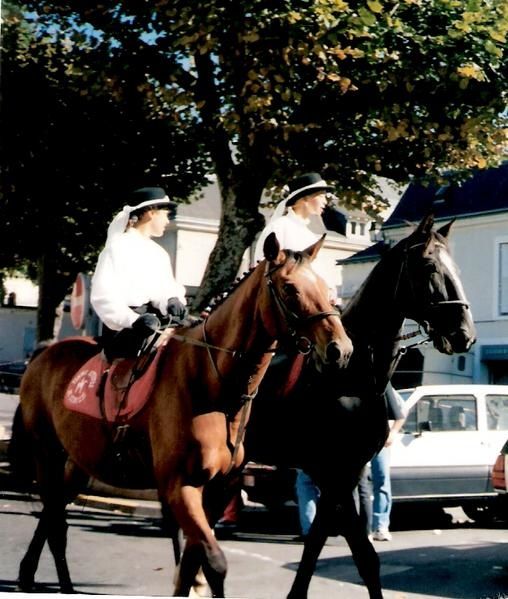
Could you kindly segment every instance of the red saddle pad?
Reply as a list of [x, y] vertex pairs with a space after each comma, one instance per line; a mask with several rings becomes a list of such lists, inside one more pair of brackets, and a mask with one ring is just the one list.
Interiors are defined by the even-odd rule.
[[[66, 390], [63, 403], [67, 409], [99, 419], [105, 418], [110, 423], [124, 422], [131, 418], [141, 410], [147, 402], [154, 387], [157, 367], [163, 349], [161, 346], [142, 375], [129, 385], [133, 367], [136, 359], [122, 359], [111, 365], [103, 358], [102, 354], [95, 355], [83, 365], [73, 377]], [[101, 410], [99, 393], [103, 384], [104, 392], [103, 414]], [[104, 376], [106, 380], [102, 383]]]

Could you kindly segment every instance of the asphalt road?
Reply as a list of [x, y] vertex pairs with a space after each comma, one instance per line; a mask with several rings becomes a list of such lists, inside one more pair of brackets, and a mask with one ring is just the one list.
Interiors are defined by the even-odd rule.
[[[499, 523], [487, 529], [478, 527], [462, 518], [458, 522], [443, 512], [428, 514], [413, 511], [412, 515], [394, 515], [394, 540], [389, 543], [376, 543], [382, 566], [382, 579], [386, 599], [500, 599], [508, 596], [508, 532], [505, 524]], [[71, 571], [78, 593], [90, 594], [160, 596], [170, 594], [173, 568], [170, 546], [159, 530], [158, 514], [152, 502], [139, 502], [111, 505], [109, 511], [94, 508], [95, 502], [90, 502], [70, 508], [69, 557]], [[226, 590], [228, 597], [251, 599], [277, 599], [285, 597], [290, 587], [303, 547], [293, 539], [297, 531], [295, 509], [286, 509], [275, 516], [259, 508], [250, 508], [243, 513], [239, 531], [220, 541], [229, 563]], [[0, 564], [0, 594], [15, 591], [18, 564], [36, 523], [32, 512], [39, 509], [39, 503], [5, 491], [0, 496], [0, 532], [3, 543]], [[367, 599], [367, 592], [361, 583], [344, 540], [330, 539], [323, 551], [310, 590], [309, 599]], [[37, 577], [39, 593], [57, 592], [55, 568], [45, 548]]]

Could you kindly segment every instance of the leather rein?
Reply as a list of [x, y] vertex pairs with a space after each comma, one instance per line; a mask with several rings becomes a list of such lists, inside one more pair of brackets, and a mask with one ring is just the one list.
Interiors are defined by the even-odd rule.
[[[302, 327], [314, 321], [333, 316], [340, 318], [340, 313], [336, 310], [322, 311], [303, 318], [298, 315], [287, 306], [273, 281], [272, 276], [282, 265], [270, 269], [267, 262], [264, 274], [273, 304], [277, 311], [277, 316], [281, 315], [287, 326], [287, 331], [281, 332], [280, 337], [285, 336], [291, 340], [300, 354], [307, 355], [312, 351], [314, 344], [309, 338], [303, 335], [298, 335], [297, 330]], [[223, 379], [210, 350], [215, 350], [228, 353], [235, 357], [242, 357], [246, 354], [242, 350], [218, 346], [208, 342], [206, 331], [206, 318], [202, 324], [202, 340], [175, 333], [170, 337], [184, 343], [206, 348], [210, 362], [218, 379]], [[258, 387], [251, 393], [245, 393], [240, 396], [241, 408], [240, 421], [231, 454], [231, 460], [226, 475], [232, 470], [242, 443], [247, 422], [247, 416], [250, 403], [257, 393]], [[264, 351], [264, 353], [275, 353], [275, 349], [272, 348]], [[279, 324], [279, 318], [275, 319]]]

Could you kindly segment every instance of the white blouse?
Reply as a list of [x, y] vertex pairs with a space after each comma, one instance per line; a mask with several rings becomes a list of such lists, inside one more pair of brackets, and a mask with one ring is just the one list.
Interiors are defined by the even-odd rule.
[[[319, 240], [321, 236], [315, 233], [309, 229], [309, 219], [302, 218], [290, 207], [285, 215], [270, 222], [262, 232], [256, 244], [254, 254], [254, 262], [264, 259], [263, 248], [264, 241], [271, 232], [275, 233], [280, 245], [281, 249], [285, 248], [295, 251], [300, 251], [304, 250]], [[336, 302], [337, 297], [334, 282], [330, 280], [330, 276], [326, 271], [324, 265], [318, 258], [312, 264], [312, 269], [326, 281], [330, 290], [330, 298], [332, 302]]]
[[301, 217], [289, 207], [287, 214], [275, 220], [267, 225], [261, 234], [256, 244], [254, 255], [255, 262], [263, 259], [263, 243], [270, 233], [274, 232], [279, 242], [281, 249], [289, 249], [295, 251], [300, 251], [305, 249], [315, 243], [321, 237], [309, 229], [309, 220]]
[[165, 315], [167, 311], [167, 302], [170, 297], [177, 297], [185, 304], [185, 287], [176, 282], [168, 253], [161, 246], [151, 239], [142, 235], [132, 227], [109, 243], [100, 254], [91, 284], [91, 302], [100, 319], [112, 330], [119, 330], [130, 327], [139, 316], [131, 307], [137, 307], [150, 302]]

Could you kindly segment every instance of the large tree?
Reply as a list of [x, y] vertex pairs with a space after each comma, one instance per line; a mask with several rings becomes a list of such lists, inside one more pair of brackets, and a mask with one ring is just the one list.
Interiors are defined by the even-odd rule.
[[[78, 272], [90, 270], [104, 241], [106, 225], [113, 212], [125, 203], [126, 193], [136, 187], [149, 184], [162, 185], [176, 198], [184, 198], [204, 183], [209, 167], [199, 151], [199, 122], [190, 115], [184, 128], [174, 124], [156, 86], [147, 84], [142, 65], [127, 64], [120, 51], [96, 38], [96, 31], [74, 31], [72, 36], [57, 28], [49, 29], [31, 16], [27, 17], [10, 5], [4, 8], [2, 50], [3, 121], [2, 144], [2, 218], [0, 224], [0, 268], [25, 271], [39, 285], [38, 340], [52, 338], [56, 308], [68, 291]], [[120, 78], [128, 67], [130, 75]]]
[[[92, 33], [104, 56], [101, 71], [111, 74], [100, 79], [99, 89], [87, 93], [122, 97], [127, 115], [140, 102], [185, 135], [190, 122], [199, 127], [194, 157], [216, 174], [223, 199], [220, 230], [197, 301], [200, 307], [234, 278], [243, 253], [263, 224], [258, 210], [263, 188], [281, 185], [296, 172], [317, 169], [336, 184], [339, 197], [347, 203], [375, 210], [381, 200], [374, 181], [377, 174], [405, 183], [412, 177], [427, 178], [441, 175], [444, 169], [462, 171], [494, 165], [500, 158], [502, 140], [501, 115], [505, 107], [506, 67], [504, 48], [508, 26], [506, 3], [502, 0], [372, 0], [345, 2], [341, 0], [272, 0], [218, 1], [160, 0], [154, 3], [128, 0], [64, 3], [58, 0], [28, 0], [22, 5], [37, 14], [37, 31], [50, 33], [52, 47], [56, 46], [56, 33], [72, 42]], [[72, 72], [74, 85], [81, 95], [87, 88], [87, 79]], [[70, 62], [62, 55], [65, 70]]]

